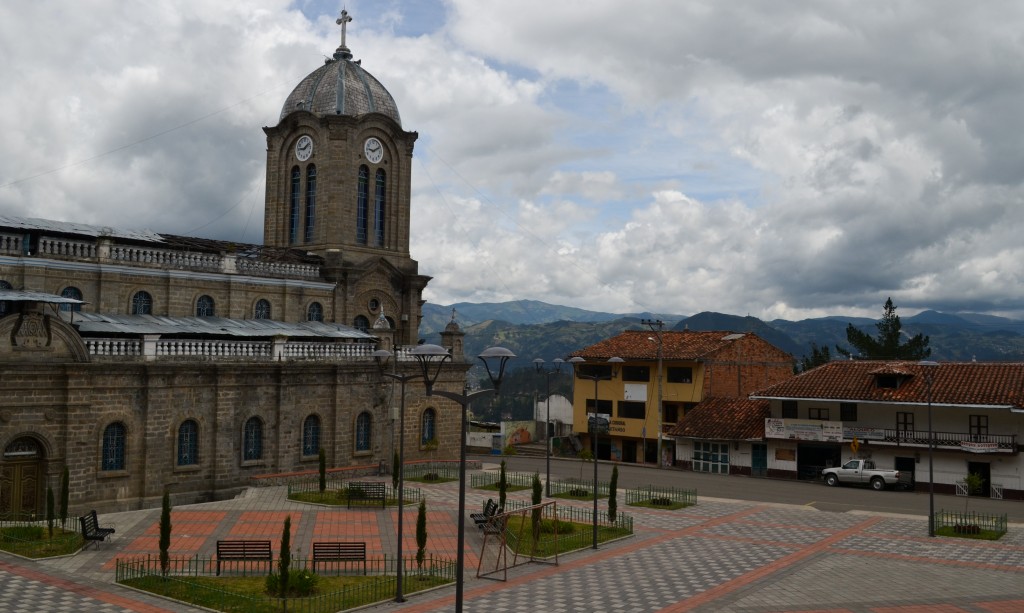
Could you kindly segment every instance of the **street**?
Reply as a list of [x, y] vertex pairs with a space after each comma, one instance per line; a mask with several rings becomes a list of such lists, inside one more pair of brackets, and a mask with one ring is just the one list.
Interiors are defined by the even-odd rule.
[[[811, 506], [824, 511], [844, 512], [854, 510], [922, 516], [928, 516], [929, 497], [927, 491], [874, 491], [869, 488], [853, 487], [829, 487], [819, 480], [811, 482], [700, 473], [673, 468], [661, 469], [648, 465], [617, 464], [619, 468], [619, 489], [650, 485], [697, 490], [698, 498], [718, 498]], [[963, 497], [935, 494], [935, 511], [964, 512], [966, 502], [970, 512], [999, 515], [1006, 514], [1009, 523], [1024, 524], [1024, 502], [973, 497], [968, 500]], [[515, 456], [477, 455], [471, 457], [486, 463], [499, 463], [505, 458], [508, 471], [538, 473], [545, 478], [545, 459]], [[551, 459], [552, 479], [581, 478], [585, 481], [593, 479], [593, 465], [576, 459]], [[598, 469], [600, 481], [608, 481], [614, 464], [600, 461]]]

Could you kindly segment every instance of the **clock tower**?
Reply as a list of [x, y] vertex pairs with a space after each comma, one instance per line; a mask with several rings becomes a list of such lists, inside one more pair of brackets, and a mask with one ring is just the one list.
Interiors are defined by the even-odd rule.
[[403, 130], [396, 102], [380, 82], [356, 61], [346, 44], [346, 26], [352, 19], [344, 9], [337, 22], [341, 27], [341, 43], [331, 58], [301, 81], [286, 99], [277, 126], [264, 128], [267, 138], [266, 188], [264, 243], [268, 246], [303, 250], [323, 258], [322, 276], [337, 284], [333, 320], [361, 328], [378, 327], [382, 317], [391, 324], [397, 344], [416, 343], [422, 292], [429, 278], [418, 274], [418, 264], [409, 253], [411, 162], [417, 133]]

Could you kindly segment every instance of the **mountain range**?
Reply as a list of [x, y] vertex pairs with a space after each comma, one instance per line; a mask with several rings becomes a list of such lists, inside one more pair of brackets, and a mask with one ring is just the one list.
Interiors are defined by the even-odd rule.
[[[794, 321], [780, 319], [764, 321], [754, 317], [705, 312], [692, 315], [645, 313], [618, 314], [599, 312], [529, 300], [519, 300], [499, 303], [459, 303], [452, 305], [424, 304], [420, 336], [428, 342], [439, 342], [438, 334], [454, 317], [465, 334], [465, 354], [472, 357], [490, 345], [506, 346], [518, 355], [516, 368], [528, 367], [535, 357], [550, 361], [629, 329], [645, 329], [644, 319], [660, 319], [668, 330], [716, 330], [754, 333], [799, 359], [811, 353], [811, 344], [829, 348], [833, 356], [837, 356], [836, 345], [847, 348], [846, 327], [851, 324], [873, 336], [877, 333], [876, 320], [860, 317], [832, 316]], [[910, 336], [922, 333], [930, 338], [931, 359], [942, 361], [1024, 361], [1024, 321], [983, 314], [965, 313], [950, 314], [929, 310], [901, 319], [903, 333]]]

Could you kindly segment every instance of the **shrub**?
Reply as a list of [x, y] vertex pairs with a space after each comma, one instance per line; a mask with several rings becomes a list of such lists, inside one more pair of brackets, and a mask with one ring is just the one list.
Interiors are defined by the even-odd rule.
[[288, 573], [288, 580], [286, 581], [288, 593], [283, 595], [281, 583], [280, 575], [275, 573], [268, 575], [265, 580], [265, 589], [268, 594], [274, 596], [303, 597], [311, 595], [315, 593], [319, 581], [319, 577], [311, 571], [307, 569], [290, 569]]

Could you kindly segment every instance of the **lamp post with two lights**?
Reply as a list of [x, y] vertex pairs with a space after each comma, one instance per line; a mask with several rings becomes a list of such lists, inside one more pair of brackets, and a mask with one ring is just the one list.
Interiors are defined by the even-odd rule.
[[[448, 349], [437, 345], [426, 344], [417, 346], [411, 353], [420, 365], [428, 397], [436, 395], [456, 402], [462, 410], [460, 434], [458, 524], [455, 612], [461, 613], [463, 605], [465, 520], [467, 409], [475, 399], [493, 394], [497, 396], [508, 360], [516, 356], [509, 349], [501, 347], [492, 347], [484, 350], [478, 357], [483, 363], [494, 389], [469, 391], [468, 387], [459, 393], [433, 389], [445, 362], [452, 357]], [[492, 372], [489, 359], [497, 360], [496, 372]]]
[[[588, 418], [588, 424], [593, 423], [591, 434], [592, 449], [594, 466], [593, 491], [593, 522], [592, 549], [598, 549], [598, 472], [597, 459], [598, 409], [598, 382], [614, 379], [614, 374], [610, 368], [606, 373], [595, 369], [592, 375], [582, 374], [580, 366], [587, 361], [578, 355], [568, 360], [574, 367], [576, 378], [594, 381], [594, 414], [592, 421]], [[617, 356], [607, 359], [607, 363], [620, 363], [625, 361]]]
[[547, 412], [545, 426], [546, 462], [546, 497], [551, 497], [550, 488], [551, 449], [550, 430], [551, 426], [550, 409], [550, 400], [551, 396], [550, 383], [550, 376], [554, 374], [559, 374], [561, 366], [565, 361], [560, 358], [553, 359], [554, 370], [546, 370], [544, 366], [546, 362], [541, 358], [536, 358], [533, 361], [537, 373], [545, 375], [546, 387], [546, 408]]

